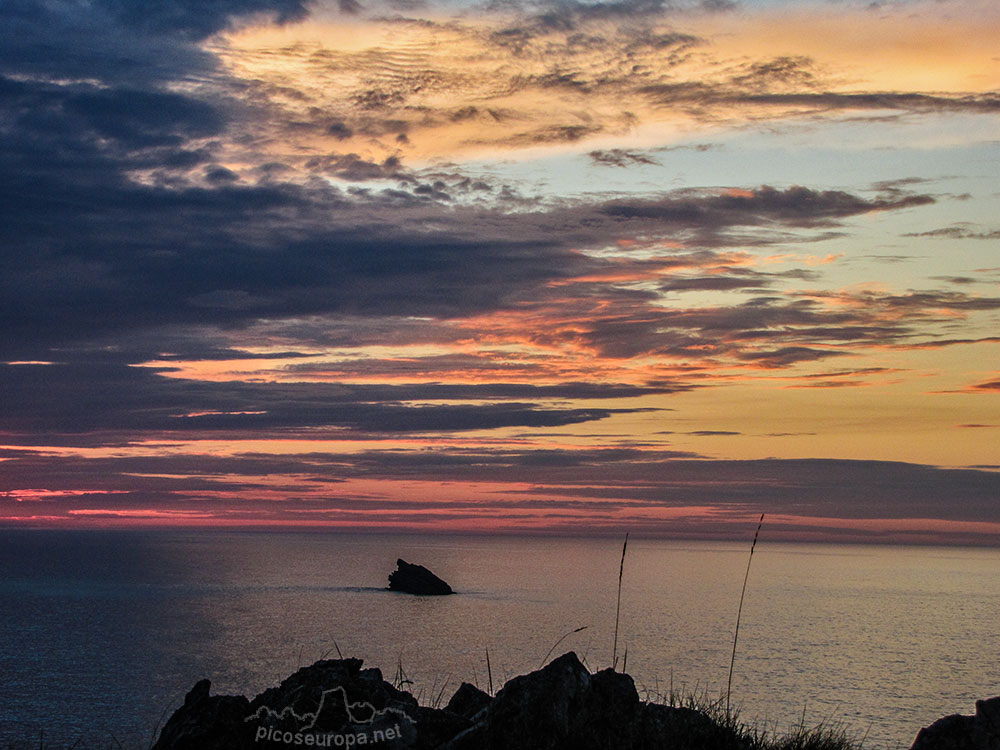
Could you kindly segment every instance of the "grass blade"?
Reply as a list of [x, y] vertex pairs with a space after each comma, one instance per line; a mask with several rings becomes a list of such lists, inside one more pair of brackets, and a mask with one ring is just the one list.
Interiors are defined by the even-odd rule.
[[566, 633], [557, 640], [549, 650], [539, 665], [539, 670], [543, 667], [554, 650], [562, 641], [570, 635], [586, 630], [590, 626], [582, 626]]
[[726, 712], [728, 715], [730, 708], [730, 702], [731, 688], [737, 645], [742, 610], [748, 578], [754, 550], [765, 515], [762, 512], [758, 526], [755, 532], [750, 550], [744, 581], [742, 587], [734, 636], [732, 653], [727, 685], [726, 700]]
[[623, 544], [619, 575], [616, 612], [615, 626], [613, 650], [613, 658], [612, 669], [616, 668], [617, 664], [617, 647], [619, 626], [621, 595], [623, 573], [623, 569], [627, 546], [628, 538], [628, 531]]
[[492, 696], [493, 694], [493, 687], [492, 674], [489, 653], [488, 646], [486, 649], [486, 662], [488, 674], [488, 694]]

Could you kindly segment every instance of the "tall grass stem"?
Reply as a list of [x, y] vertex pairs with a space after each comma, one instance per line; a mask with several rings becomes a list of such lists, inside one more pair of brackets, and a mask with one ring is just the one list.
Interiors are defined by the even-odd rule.
[[731, 687], [735, 661], [742, 610], [753, 555], [759, 533], [765, 516], [762, 512], [751, 546], [739, 603], [736, 625], [734, 635], [732, 653], [727, 685], [726, 700], [726, 713], [728, 714], [730, 710], [730, 705]]
[[488, 674], [488, 689], [489, 695], [493, 696], [493, 686], [491, 666], [488, 647], [486, 647], [486, 662]]
[[617, 648], [619, 627], [621, 596], [623, 574], [623, 569], [627, 546], [628, 538], [629, 535], [627, 531], [623, 544], [619, 575], [617, 597], [615, 625], [613, 649], [613, 658], [612, 669], [615, 669], [617, 665]]

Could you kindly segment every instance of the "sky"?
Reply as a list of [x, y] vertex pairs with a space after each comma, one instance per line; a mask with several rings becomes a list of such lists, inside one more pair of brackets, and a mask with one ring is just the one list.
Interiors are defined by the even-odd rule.
[[770, 539], [995, 545], [1000, 537], [1000, 48], [1000, 7], [982, 1], [458, 0], [5, 0], [0, 15], [0, 526], [230, 526], [643, 535], [678, 538], [747, 538], [764, 512]]

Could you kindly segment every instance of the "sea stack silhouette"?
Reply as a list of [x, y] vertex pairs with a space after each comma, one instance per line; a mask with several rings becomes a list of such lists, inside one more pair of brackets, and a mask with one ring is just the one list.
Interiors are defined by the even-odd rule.
[[402, 559], [397, 559], [397, 569], [389, 575], [389, 589], [417, 595], [449, 595], [454, 593], [450, 585], [423, 566], [409, 563]]

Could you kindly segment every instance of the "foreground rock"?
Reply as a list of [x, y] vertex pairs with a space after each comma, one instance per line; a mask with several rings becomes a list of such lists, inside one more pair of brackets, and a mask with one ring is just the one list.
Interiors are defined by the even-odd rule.
[[[250, 700], [242, 696], [211, 696], [209, 680], [198, 681], [165, 725], [153, 750], [241, 750], [296, 747], [369, 748], [396, 750], [746, 750], [752, 741], [697, 710], [641, 702], [631, 676], [607, 669], [592, 675], [571, 651], [537, 671], [510, 679], [494, 697], [464, 682], [443, 708], [422, 707], [410, 693], [397, 689], [384, 680], [379, 669], [364, 669], [361, 659], [324, 660], [297, 671], [281, 683]], [[1000, 750], [1000, 697], [977, 702], [975, 716], [948, 716], [920, 731], [911, 750]]]
[[[320, 660], [294, 673], [278, 686], [267, 690], [250, 701], [241, 696], [208, 696], [209, 680], [199, 682], [182, 705], [167, 721], [153, 750], [238, 750], [246, 748], [315, 747], [339, 747], [369, 745], [381, 748], [420, 748], [433, 746], [417, 742], [417, 728], [421, 721], [421, 708], [409, 693], [397, 690], [384, 680], [379, 669], [362, 669], [363, 663], [358, 659]], [[469, 721], [456, 716], [449, 733], [453, 734], [472, 725]], [[431, 739], [433, 731], [421, 732]]]
[[911, 750], [1000, 750], [1000, 697], [976, 701], [976, 712], [974, 716], [960, 715], [956, 714], [941, 718], [919, 732]]
[[475, 741], [449, 745], [448, 748], [486, 748], [490, 750], [650, 750], [665, 748], [676, 750], [740, 750], [741, 742], [734, 732], [721, 726], [697, 711], [640, 702], [632, 677], [607, 669], [592, 675], [580, 662], [575, 654], [571, 652], [558, 658], [541, 670], [511, 679], [498, 693], [488, 707], [482, 720], [467, 735]]
[[592, 675], [571, 651], [537, 671], [512, 679], [493, 697], [464, 682], [444, 709], [420, 706], [412, 695], [385, 682], [379, 669], [363, 669], [360, 659], [324, 660], [302, 669], [250, 701], [241, 696], [210, 696], [208, 680], [199, 681], [164, 727], [153, 750], [207, 750], [300, 747], [373, 747], [389, 750], [652, 750], [667, 747], [677, 750], [741, 750], [739, 737], [697, 711], [640, 702], [631, 676], [607, 670]]
[[454, 593], [450, 585], [423, 566], [409, 563], [401, 559], [397, 559], [397, 570], [389, 575], [389, 589], [419, 595], [448, 595]]

